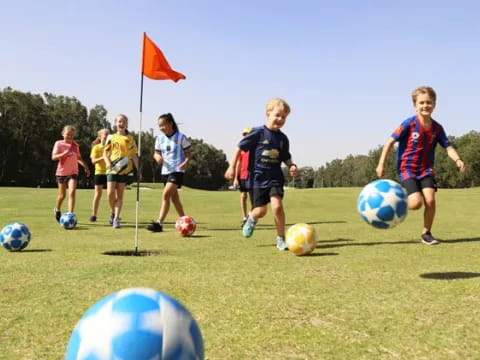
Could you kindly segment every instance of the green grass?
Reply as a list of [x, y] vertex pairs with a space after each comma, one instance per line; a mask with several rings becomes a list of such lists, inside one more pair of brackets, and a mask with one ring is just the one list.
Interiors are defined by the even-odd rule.
[[181, 195], [186, 211], [197, 220], [198, 226], [194, 238], [180, 238], [173, 231], [174, 211], [172, 207], [164, 233], [150, 233], [142, 228], [149, 220], [157, 218], [162, 190], [157, 187], [152, 190], [141, 190], [140, 223], [140, 250], [161, 252], [158, 256], [128, 257], [103, 255], [106, 251], [134, 250], [135, 190], [127, 190], [123, 214], [125, 227], [116, 231], [107, 225], [108, 209], [104, 198], [98, 223], [88, 223], [93, 190], [78, 190], [76, 212], [80, 222], [76, 230], [66, 231], [55, 223], [52, 212], [56, 189], [0, 188], [0, 226], [13, 221], [22, 221], [28, 225], [33, 235], [30, 245], [21, 254], [0, 250], [1, 281], [0, 286], [0, 359], [61, 359], [74, 326], [88, 307], [104, 296], [123, 288], [144, 286], [166, 292], [181, 301], [192, 313], [203, 332], [206, 359], [474, 359], [480, 352], [480, 275], [478, 248], [480, 244], [480, 223], [479, 219], [480, 189], [456, 190], [440, 190], [437, 195], [437, 214], [433, 233], [444, 241], [440, 246], [430, 247], [420, 243], [419, 237], [422, 227], [422, 211], [410, 212], [405, 222], [393, 230], [376, 230], [366, 225], [356, 213], [357, 188], [300, 190], [287, 190], [285, 200], [287, 223], [307, 222], [313, 225], [321, 240], [312, 256], [298, 257], [275, 249], [275, 230], [271, 213], [261, 220], [252, 238], [245, 240], [240, 234], [239, 192], [211, 192], [183, 189]]

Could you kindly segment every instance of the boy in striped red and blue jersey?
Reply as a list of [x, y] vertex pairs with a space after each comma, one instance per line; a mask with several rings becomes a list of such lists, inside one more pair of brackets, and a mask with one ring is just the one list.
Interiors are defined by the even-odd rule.
[[417, 114], [402, 122], [395, 130], [384, 146], [376, 171], [379, 178], [385, 175], [385, 162], [394, 143], [398, 141], [397, 158], [397, 168], [400, 179], [408, 194], [408, 208], [414, 210], [419, 210], [424, 203], [424, 226], [421, 238], [423, 243], [431, 245], [440, 243], [431, 233], [436, 208], [435, 195], [437, 188], [435, 180], [434, 164], [435, 148], [438, 143], [446, 149], [448, 155], [456, 164], [460, 171], [465, 171], [465, 165], [455, 149], [450, 143], [442, 126], [431, 117], [436, 104], [436, 94], [432, 87], [417, 87], [412, 93], [412, 101]]

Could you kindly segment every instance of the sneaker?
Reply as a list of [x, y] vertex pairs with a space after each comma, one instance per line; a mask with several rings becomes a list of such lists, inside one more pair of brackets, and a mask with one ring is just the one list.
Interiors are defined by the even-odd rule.
[[113, 222], [113, 228], [117, 229], [120, 228], [120, 220], [118, 219], [114, 219]]
[[92, 215], [89, 219], [90, 222], [96, 222], [97, 218], [95, 215]]
[[286, 245], [285, 239], [284, 237], [278, 236], [277, 237], [277, 242], [276, 246], [279, 251], [283, 251], [288, 250], [287, 243]]
[[59, 222], [61, 217], [61, 213], [60, 210], [59, 210], [55, 208], [54, 209], [54, 213], [56, 221]]
[[247, 220], [247, 218], [244, 218], [241, 222], [241, 227], [243, 230], [243, 227], [245, 224]]
[[430, 245], [434, 245], [439, 244], [439, 241], [435, 238], [433, 236], [430, 231], [427, 232], [421, 235], [421, 241], [425, 244]]
[[242, 228], [242, 232], [244, 237], [248, 238], [252, 236], [256, 225], [256, 222], [249, 216], [245, 222], [245, 223]]
[[113, 222], [115, 217], [115, 213], [113, 212], [111, 212], [109, 218], [109, 224], [112, 225], [113, 225]]
[[152, 232], [161, 232], [163, 231], [163, 227], [159, 222], [153, 221], [152, 222], [152, 223], [146, 227], [146, 229]]

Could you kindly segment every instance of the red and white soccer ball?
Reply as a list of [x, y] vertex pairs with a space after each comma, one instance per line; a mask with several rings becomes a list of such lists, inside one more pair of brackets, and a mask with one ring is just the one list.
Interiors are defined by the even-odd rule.
[[176, 231], [183, 237], [191, 236], [195, 231], [196, 229], [196, 223], [194, 219], [192, 217], [188, 216], [183, 216], [179, 218], [178, 218], [175, 225]]

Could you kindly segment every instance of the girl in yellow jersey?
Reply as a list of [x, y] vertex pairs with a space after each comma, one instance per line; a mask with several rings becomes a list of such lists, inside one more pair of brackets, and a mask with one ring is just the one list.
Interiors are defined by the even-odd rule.
[[106, 165], [107, 173], [107, 191], [111, 208], [110, 221], [114, 228], [120, 228], [120, 214], [123, 202], [123, 195], [126, 184], [133, 181], [134, 169], [135, 167], [138, 173], [138, 177], [141, 178], [138, 166], [138, 162], [137, 147], [134, 138], [128, 134], [128, 120], [127, 116], [123, 114], [118, 114], [115, 119], [115, 125], [117, 129], [116, 133], [107, 137], [104, 153], [104, 158]]
[[95, 166], [95, 170], [94, 183], [95, 189], [93, 201], [92, 206], [92, 215], [89, 220], [90, 222], [94, 222], [97, 220], [97, 216], [99, 205], [100, 200], [102, 196], [103, 188], [107, 186], [106, 164], [103, 155], [107, 137], [110, 133], [109, 129], [104, 128], [97, 132], [97, 137], [92, 143], [92, 147], [90, 156], [92, 164], [96, 165]]

